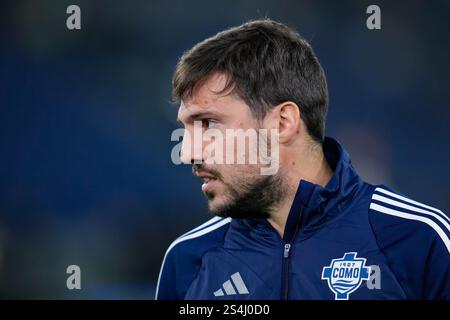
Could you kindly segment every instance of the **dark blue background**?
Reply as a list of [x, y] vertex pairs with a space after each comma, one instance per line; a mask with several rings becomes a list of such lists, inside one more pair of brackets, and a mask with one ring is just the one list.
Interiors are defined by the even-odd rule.
[[[170, 141], [170, 134], [176, 127], [176, 106], [170, 103], [171, 77], [178, 57], [195, 43], [224, 29], [253, 18], [270, 17], [296, 28], [313, 46], [327, 74], [330, 93], [330, 108], [326, 133], [340, 140], [349, 151], [356, 167], [364, 178], [373, 183], [385, 183], [423, 202], [450, 212], [449, 164], [450, 90], [450, 2], [446, 1], [202, 1], [1, 1], [0, 8], [0, 298], [152, 298], [162, 257], [170, 242], [180, 234], [209, 218], [198, 180], [192, 176], [190, 167], [172, 165], [169, 152], [176, 143]], [[82, 272], [82, 291], [66, 290], [66, 267], [71, 264], [80, 265]], [[74, 3], [81, 7], [82, 30], [69, 32], [66, 27], [66, 7]], [[381, 8], [382, 30], [371, 31], [366, 28], [366, 7], [377, 3]]]

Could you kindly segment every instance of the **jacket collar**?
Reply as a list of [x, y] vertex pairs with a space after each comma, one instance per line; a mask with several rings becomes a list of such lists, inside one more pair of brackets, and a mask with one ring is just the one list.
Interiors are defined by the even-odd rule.
[[357, 188], [362, 182], [360, 178], [351, 164], [350, 156], [338, 142], [330, 137], [326, 137], [323, 144], [323, 150], [325, 158], [332, 169], [333, 173], [328, 183], [323, 187], [305, 180], [300, 181], [287, 221], [283, 238], [284, 242], [289, 242], [294, 235], [297, 229], [301, 229], [303, 237], [307, 235], [318, 228], [341, 211], [340, 209], [343, 205], [354, 193]]

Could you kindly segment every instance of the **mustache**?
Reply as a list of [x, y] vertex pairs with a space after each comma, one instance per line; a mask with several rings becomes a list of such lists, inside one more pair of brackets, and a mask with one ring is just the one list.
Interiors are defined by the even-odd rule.
[[193, 175], [197, 175], [196, 174], [201, 172], [206, 173], [218, 179], [221, 179], [221, 173], [216, 170], [211, 168], [207, 168], [204, 164], [193, 164], [192, 167], [192, 171]]

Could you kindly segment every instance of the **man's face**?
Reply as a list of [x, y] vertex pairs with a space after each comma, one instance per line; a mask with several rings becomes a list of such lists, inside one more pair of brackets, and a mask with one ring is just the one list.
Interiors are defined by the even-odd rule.
[[[210, 148], [215, 139], [207, 141], [203, 140], [200, 146], [194, 137], [200, 126], [202, 132], [215, 130], [226, 137], [226, 131], [240, 129], [244, 131], [251, 130], [257, 131], [264, 126], [264, 121], [258, 121], [252, 114], [248, 105], [235, 95], [219, 93], [225, 87], [226, 79], [225, 75], [215, 74], [195, 89], [190, 97], [181, 103], [178, 114], [178, 118], [185, 128], [185, 134], [181, 154], [181, 160], [185, 163], [193, 163], [193, 174], [203, 180], [201, 189], [208, 199], [209, 210], [215, 215], [242, 218], [250, 218], [269, 217], [271, 209], [276, 202], [280, 200], [283, 190], [282, 180], [280, 174], [268, 175], [261, 175], [262, 163], [250, 163], [250, 155], [257, 152], [255, 146], [251, 146], [250, 138], [246, 139], [245, 155], [242, 154], [242, 149], [237, 148], [238, 142], [234, 139], [224, 139], [222, 143], [215, 146], [222, 146], [223, 150]], [[218, 155], [218, 151], [222, 151], [223, 157], [220, 164], [211, 160]], [[231, 150], [234, 163], [227, 162], [224, 155]], [[237, 157], [242, 155], [245, 160], [243, 164], [236, 164]]]

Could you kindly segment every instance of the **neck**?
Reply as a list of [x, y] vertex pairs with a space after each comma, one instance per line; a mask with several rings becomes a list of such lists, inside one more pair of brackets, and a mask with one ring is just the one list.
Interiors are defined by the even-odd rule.
[[286, 195], [283, 200], [275, 207], [268, 221], [277, 232], [283, 237], [285, 227], [289, 212], [293, 202], [300, 180], [305, 180], [323, 187], [328, 183], [333, 173], [323, 154], [322, 147], [320, 146], [303, 148], [304, 151], [296, 155], [293, 160], [288, 160], [287, 170], [284, 171], [288, 186]]

